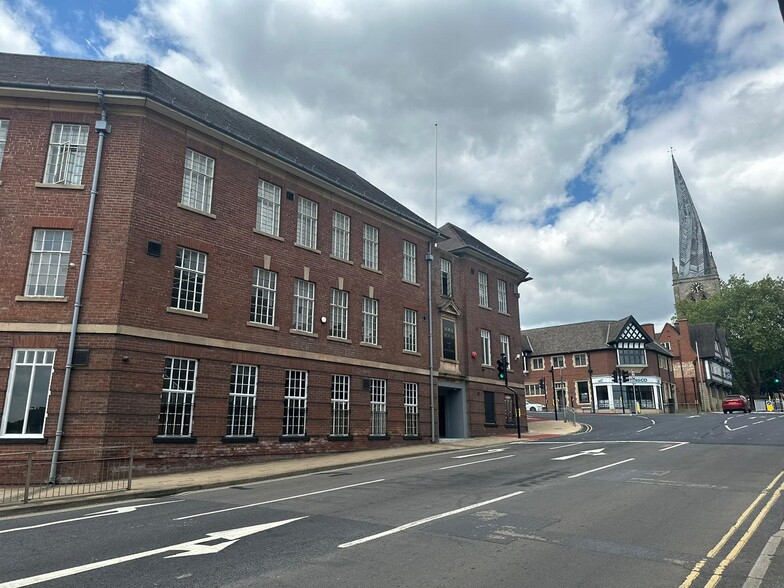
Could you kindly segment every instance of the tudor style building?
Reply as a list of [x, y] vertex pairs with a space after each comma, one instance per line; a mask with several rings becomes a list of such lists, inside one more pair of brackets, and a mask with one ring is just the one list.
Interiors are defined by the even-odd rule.
[[528, 273], [455, 227], [436, 228], [352, 171], [146, 65], [0, 54], [0, 253], [0, 447], [0, 460], [10, 452], [124, 445], [136, 447], [137, 474], [288, 455], [437, 440], [438, 436], [494, 435], [506, 417], [506, 399], [523, 381], [506, 388], [472, 357], [489, 332], [492, 354], [504, 347], [519, 348], [517, 289]]
[[[528, 364], [529, 374], [526, 386], [526, 398], [545, 404], [551, 410], [555, 400], [559, 408], [565, 405], [578, 409], [597, 411], [634, 411], [638, 405], [642, 409], [663, 410], [674, 391], [672, 364], [672, 354], [655, 342], [652, 324], [640, 325], [633, 316], [614, 321], [592, 321], [526, 330], [522, 331], [523, 349]], [[613, 374], [618, 369], [628, 373], [627, 381], [616, 381]]]

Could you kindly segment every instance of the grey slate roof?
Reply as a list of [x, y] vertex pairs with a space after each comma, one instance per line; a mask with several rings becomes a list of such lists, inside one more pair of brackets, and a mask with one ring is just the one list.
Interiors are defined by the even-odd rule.
[[[521, 331], [523, 350], [534, 356], [542, 356], [586, 352], [611, 348], [610, 342], [614, 341], [628, 322], [632, 321], [639, 325], [632, 315], [619, 320], [599, 320], [531, 329]], [[665, 355], [672, 354], [651, 339], [646, 348]]]
[[0, 53], [0, 86], [39, 89], [61, 90], [94, 95], [99, 88], [106, 94], [142, 96], [166, 106], [228, 135], [277, 159], [357, 196], [432, 233], [437, 232], [435, 227], [351, 170], [284, 135], [213, 99], [146, 64], [99, 61]]
[[469, 233], [463, 229], [451, 223], [448, 223], [439, 228], [441, 235], [447, 238], [444, 242], [439, 242], [438, 248], [457, 254], [467, 250], [486, 257], [507, 268], [507, 270], [518, 276], [521, 281], [530, 281], [531, 279], [527, 271], [514, 263], [474, 237]]

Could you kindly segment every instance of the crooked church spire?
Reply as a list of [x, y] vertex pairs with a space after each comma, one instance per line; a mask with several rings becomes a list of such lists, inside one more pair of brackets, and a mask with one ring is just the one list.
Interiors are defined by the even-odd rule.
[[677, 200], [679, 223], [679, 261], [677, 267], [673, 259], [673, 285], [676, 303], [683, 299], [701, 300], [718, 291], [721, 283], [712, 254], [709, 249], [704, 231], [697, 212], [684, 179], [673, 156], [671, 154], [673, 167]]

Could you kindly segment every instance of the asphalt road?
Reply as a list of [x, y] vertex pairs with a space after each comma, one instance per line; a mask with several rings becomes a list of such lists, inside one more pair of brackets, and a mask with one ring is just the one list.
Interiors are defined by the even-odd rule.
[[587, 431], [551, 442], [522, 443], [510, 442], [472, 452], [441, 453], [140, 502], [129, 502], [0, 520], [0, 588], [43, 584], [47, 586], [196, 586], [213, 587], [280, 586], [466, 586], [604, 587], [784, 586], [784, 546], [780, 546], [784, 516], [784, 414], [703, 414], [643, 416], [580, 415]]

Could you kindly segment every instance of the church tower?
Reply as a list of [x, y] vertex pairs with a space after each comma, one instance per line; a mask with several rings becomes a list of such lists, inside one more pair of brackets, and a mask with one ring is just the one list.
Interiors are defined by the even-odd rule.
[[712, 254], [709, 249], [702, 225], [686, 184], [673, 156], [672, 155], [679, 219], [679, 264], [672, 262], [673, 291], [676, 305], [682, 300], [704, 300], [719, 291], [720, 279]]

